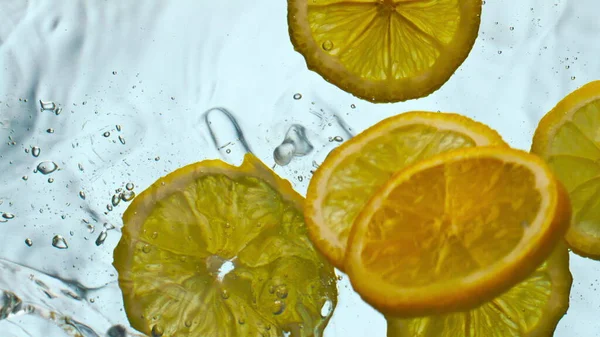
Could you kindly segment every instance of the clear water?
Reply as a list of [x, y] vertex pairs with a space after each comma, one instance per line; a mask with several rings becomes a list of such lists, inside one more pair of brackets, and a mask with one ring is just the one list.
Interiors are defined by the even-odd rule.
[[[571, 90], [600, 77], [600, 22], [596, 19], [600, 6], [597, 0], [495, 0], [485, 3], [480, 35], [469, 58], [445, 86], [427, 98], [398, 104], [375, 105], [356, 99], [324, 81], [320, 76], [307, 70], [302, 57], [294, 51], [287, 35], [286, 1], [117, 1], [0, 0], [0, 189], [0, 333], [1, 337], [138, 336], [127, 322], [111, 254], [120, 236], [121, 216], [131, 198], [161, 176], [181, 166], [207, 158], [221, 158], [237, 165], [248, 149], [270, 165], [280, 162], [274, 169], [303, 193], [314, 169], [331, 149], [379, 120], [397, 113], [414, 109], [459, 112], [495, 127], [513, 147], [528, 149], [534, 128], [542, 115]], [[559, 322], [556, 337], [600, 337], [600, 263], [572, 255], [570, 264], [574, 279], [569, 313]], [[358, 298], [344, 276], [339, 285], [340, 301], [324, 337], [385, 336], [385, 320]]]

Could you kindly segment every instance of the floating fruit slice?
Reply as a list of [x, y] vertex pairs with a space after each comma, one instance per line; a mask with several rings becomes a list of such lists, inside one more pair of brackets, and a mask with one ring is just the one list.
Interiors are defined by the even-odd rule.
[[477, 0], [288, 0], [288, 23], [291, 40], [296, 50], [304, 56], [307, 66], [338, 87], [360, 98], [376, 102], [396, 102], [426, 96], [441, 87], [462, 63], [469, 53], [478, 34], [482, 2]]
[[525, 280], [497, 298], [470, 311], [443, 315], [411, 319], [402, 319], [387, 317], [388, 327], [387, 337], [477, 337], [481, 336], [492, 337], [548, 337], [552, 336], [559, 321], [564, 315], [568, 308], [572, 278], [569, 268], [569, 254], [564, 244], [560, 244], [547, 261]]
[[303, 198], [293, 191], [290, 184], [278, 177], [251, 154], [247, 154], [241, 167], [234, 167], [217, 160], [208, 160], [182, 168], [160, 179], [136, 198], [124, 214], [123, 235], [114, 253], [114, 265], [119, 273], [119, 284], [123, 292], [126, 313], [133, 327], [152, 336], [187, 336], [220, 337], [255, 336], [280, 337], [285, 331], [296, 337], [320, 336], [328, 321], [337, 302], [336, 279], [333, 268], [315, 250], [307, 236], [302, 214]]
[[425, 112], [408, 112], [389, 118], [376, 124], [332, 151], [315, 173], [308, 188], [305, 215], [310, 236], [317, 247], [336, 267], [342, 270], [348, 235], [355, 218], [373, 193], [386, 182], [393, 173], [411, 164], [439, 153], [459, 148], [490, 145], [507, 146], [497, 132], [484, 125], [457, 114]]
[[567, 242], [576, 253], [600, 260], [600, 80], [590, 83], [571, 93], [561, 101], [541, 119], [534, 136], [531, 151], [543, 157], [566, 187], [569, 193], [573, 207], [573, 214], [572, 225], [566, 236]]
[[400, 317], [432, 315], [471, 309], [494, 298], [523, 280], [546, 260], [568, 228], [571, 213], [567, 193], [547, 166], [539, 157], [515, 149], [495, 147], [482, 147], [451, 151], [417, 163], [397, 173], [373, 196], [354, 222], [346, 255], [346, 271], [353, 286], [363, 299], [384, 313]]

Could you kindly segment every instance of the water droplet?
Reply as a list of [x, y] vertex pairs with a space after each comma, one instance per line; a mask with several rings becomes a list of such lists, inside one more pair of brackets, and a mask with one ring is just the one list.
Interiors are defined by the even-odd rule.
[[302, 94], [298, 93], [297, 93], [293, 95], [294, 100], [300, 100], [302, 98]]
[[26, 238], [25, 240], [25, 244], [30, 247], [34, 244], [33, 243], [31, 239], [30, 238]]
[[52, 177], [48, 178], [47, 182], [48, 180], [48, 183], [53, 183], [54, 182], [54, 178], [50, 178]]
[[128, 190], [121, 193], [121, 199], [126, 202], [128, 202], [132, 200], [135, 196], [135, 192], [131, 191], [132, 190]]
[[52, 240], [52, 246], [59, 249], [67, 249], [68, 247], [68, 245], [65, 239], [60, 235], [55, 235]]
[[58, 169], [58, 168], [57, 164], [51, 161], [44, 161], [40, 163], [39, 163], [37, 167], [37, 171], [45, 175], [52, 173]]
[[222, 289], [221, 296], [224, 299], [229, 299], [230, 295], [228, 291], [224, 289], [223, 291]]
[[7, 213], [3, 213], [2, 216], [3, 218], [8, 220], [13, 219], [15, 218], [14, 214], [6, 212]]
[[33, 146], [31, 150], [32, 154], [34, 157], [38, 157], [40, 155], [41, 149], [39, 147], [35, 146]]
[[322, 45], [323, 50], [327, 51], [331, 51], [333, 49], [334, 45], [332, 41], [328, 40], [327, 40], [323, 42]]
[[115, 207], [120, 203], [122, 196], [122, 194], [114, 194], [111, 199], [112, 206], [116, 206]]
[[152, 239], [156, 239], [158, 236], [158, 232], [153, 232], [153, 234], [151, 236]]
[[243, 318], [239, 318], [238, 321], [239, 324], [241, 325], [245, 324], [245, 319]]
[[79, 193], [79, 197], [83, 200], [87, 199], [86, 198], [86, 195], [84, 191], [80, 191]]
[[49, 128], [45, 131], [50, 134], [54, 133], [54, 129], [53, 128]]
[[102, 245], [107, 237], [107, 232], [106, 230], [102, 230], [94, 243], [98, 246]]
[[188, 328], [190, 328], [192, 326], [192, 322], [188, 320], [187, 319], [184, 323], [184, 325]]
[[127, 183], [125, 187], [128, 191], [129, 191], [133, 190], [134, 186], [134, 184], [130, 182], [131, 183]]
[[47, 101], [39, 100], [41, 111], [55, 111], [57, 107], [55, 103], [52, 101]]
[[324, 303], [321, 309], [321, 315], [324, 319], [325, 318], [331, 315], [333, 308], [333, 304], [331, 300], [327, 299]]
[[307, 138], [306, 134], [306, 130], [302, 125], [294, 124], [289, 128], [281, 145], [276, 148], [273, 153], [274, 159], [277, 164], [281, 166], [284, 166], [289, 164], [294, 156], [303, 156], [311, 152], [314, 148]]
[[279, 285], [276, 290], [276, 294], [279, 298], [283, 299], [287, 298], [288, 294], [288, 291], [286, 286], [284, 285]]
[[110, 136], [110, 132], [108, 131], [107, 131], [103, 133], [104, 138], [105, 137], [109, 137]]
[[142, 251], [145, 253], [149, 253], [151, 249], [149, 245], [147, 244], [146, 244], [142, 247]]
[[121, 135], [119, 135], [118, 138], [121, 144], [125, 145], [126, 143], [126, 142], [123, 136]]
[[284, 302], [279, 300], [276, 300], [272, 303], [271, 308], [273, 315], [278, 315], [282, 314], [285, 309], [285, 304]]
[[163, 329], [158, 325], [154, 325], [151, 331], [152, 337], [159, 337], [163, 336]]

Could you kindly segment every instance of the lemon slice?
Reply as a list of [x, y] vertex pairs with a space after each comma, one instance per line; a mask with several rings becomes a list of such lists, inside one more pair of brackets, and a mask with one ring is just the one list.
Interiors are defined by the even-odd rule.
[[348, 235], [355, 218], [374, 192], [382, 186], [393, 173], [416, 162], [442, 152], [465, 147], [492, 145], [507, 146], [497, 132], [482, 124], [457, 114], [426, 112], [408, 112], [386, 119], [369, 128], [331, 152], [315, 173], [308, 188], [305, 215], [310, 236], [317, 247], [336, 267], [342, 270]]
[[478, 34], [482, 2], [479, 0], [288, 0], [288, 21], [291, 40], [296, 50], [304, 56], [307, 66], [338, 87], [360, 98], [376, 102], [396, 102], [426, 96], [442, 86], [462, 63], [469, 53]]
[[285, 332], [297, 337], [321, 335], [337, 302], [336, 278], [332, 266], [316, 252], [307, 236], [302, 214], [303, 198], [293, 191], [290, 184], [278, 177], [251, 154], [247, 154], [241, 167], [234, 167], [219, 161], [208, 160], [182, 168], [160, 179], [137, 197], [123, 215], [123, 235], [114, 253], [114, 265], [119, 273], [119, 284], [123, 292], [126, 313], [133, 327], [152, 336], [187, 336], [220, 337], [256, 336], [279, 337]]
[[500, 296], [470, 311], [443, 315], [411, 319], [399, 319], [387, 316], [388, 328], [388, 337], [544, 337], [552, 336], [559, 321], [564, 315], [568, 309], [572, 278], [569, 268], [569, 254], [564, 244], [560, 244], [550, 258], [531, 275], [527, 279]]
[[543, 117], [538, 126], [534, 136], [531, 151], [543, 157], [565, 185], [570, 195], [573, 206], [573, 217], [571, 227], [566, 236], [567, 241], [573, 250], [580, 255], [600, 259], [600, 103], [600, 80], [588, 84], [568, 95]]
[[567, 193], [547, 166], [539, 157], [515, 149], [496, 147], [481, 147], [455, 150], [419, 162], [397, 173], [373, 196], [354, 222], [346, 255], [346, 270], [353, 287], [365, 300], [383, 313], [402, 317], [431, 315], [471, 309], [494, 298], [523, 280], [547, 259], [568, 228], [571, 212]]

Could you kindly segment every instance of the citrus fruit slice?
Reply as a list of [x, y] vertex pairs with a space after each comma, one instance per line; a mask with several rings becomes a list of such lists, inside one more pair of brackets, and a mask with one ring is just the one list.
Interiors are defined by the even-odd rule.
[[431, 315], [471, 309], [494, 298], [523, 280], [546, 260], [566, 231], [570, 220], [570, 204], [564, 188], [540, 158], [522, 151], [497, 147], [481, 147], [451, 151], [417, 163], [397, 173], [373, 196], [354, 222], [346, 255], [346, 271], [353, 286], [363, 299], [382, 312], [401, 317]]
[[386, 182], [393, 173], [411, 164], [439, 153], [459, 148], [490, 145], [507, 146], [497, 132], [484, 125], [457, 114], [426, 112], [408, 112], [384, 120], [369, 128], [331, 152], [315, 173], [308, 187], [305, 215], [310, 236], [317, 247], [336, 267], [342, 270], [348, 235], [355, 218], [373, 193]]
[[396, 102], [426, 96], [441, 87], [462, 63], [469, 53], [478, 34], [482, 2], [477, 0], [288, 0], [288, 21], [290, 37], [295, 49], [304, 56], [308, 67], [338, 87], [360, 98], [376, 102]]
[[559, 321], [564, 315], [568, 309], [572, 278], [569, 268], [569, 255], [565, 244], [559, 244], [550, 258], [525, 280], [493, 300], [482, 305], [475, 309], [464, 312], [410, 319], [398, 319], [390, 316], [386, 317], [388, 324], [388, 337], [477, 337], [481, 336], [492, 337], [548, 337], [552, 336]]
[[315, 250], [307, 236], [302, 214], [303, 198], [292, 190], [290, 183], [278, 177], [251, 154], [247, 154], [241, 167], [234, 167], [217, 160], [208, 160], [182, 168], [160, 179], [137, 197], [123, 215], [123, 235], [114, 252], [114, 265], [118, 272], [127, 315], [133, 327], [151, 336], [187, 336], [220, 337], [255, 336], [280, 337], [285, 332], [295, 336], [320, 336], [337, 302], [336, 278], [333, 267]]
[[542, 118], [533, 137], [532, 152], [541, 156], [545, 159], [568, 190], [573, 206], [573, 217], [571, 227], [566, 236], [567, 242], [577, 254], [600, 259], [600, 80], [588, 84], [573, 92], [567, 96]]

